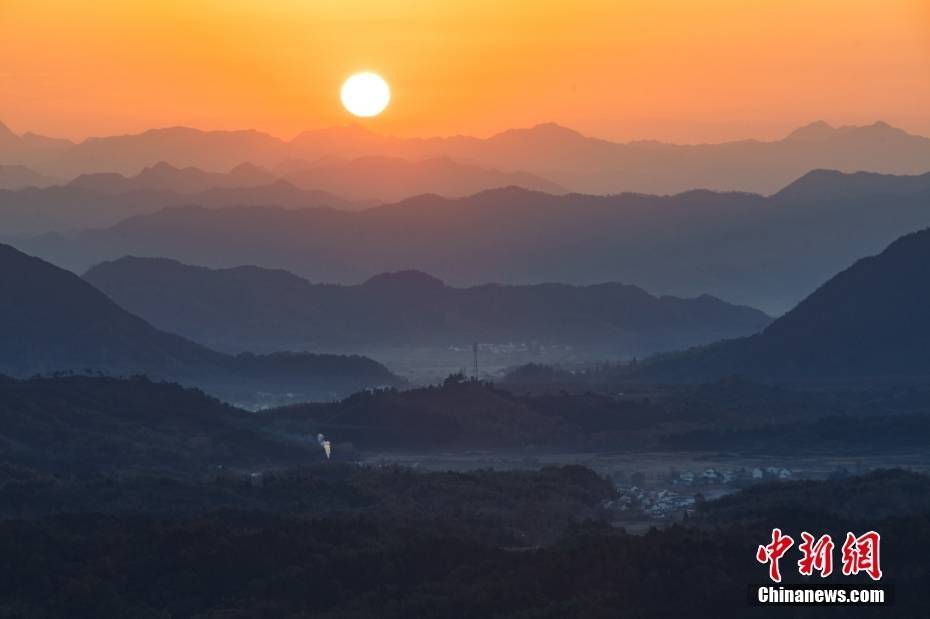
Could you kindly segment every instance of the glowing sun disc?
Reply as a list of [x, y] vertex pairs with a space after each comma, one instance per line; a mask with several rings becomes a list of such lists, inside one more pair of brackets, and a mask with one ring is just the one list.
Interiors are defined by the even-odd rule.
[[341, 100], [345, 108], [355, 116], [364, 117], [372, 117], [378, 115], [387, 107], [391, 97], [390, 89], [386, 81], [377, 74], [370, 72], [362, 72], [350, 76], [343, 84], [341, 90]]

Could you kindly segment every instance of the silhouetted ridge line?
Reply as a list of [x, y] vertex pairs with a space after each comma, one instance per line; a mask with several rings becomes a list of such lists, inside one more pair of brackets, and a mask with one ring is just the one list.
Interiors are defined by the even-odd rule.
[[281, 399], [280, 394], [291, 392], [307, 397], [328, 399], [367, 387], [402, 384], [399, 379], [378, 363], [363, 357], [285, 353], [262, 355], [241, 354], [233, 356], [217, 352], [177, 335], [158, 330], [142, 319], [125, 311], [104, 294], [74, 274], [22, 253], [6, 245], [0, 245], [0, 288], [4, 291], [5, 301], [0, 307], [0, 336], [5, 344], [0, 351], [0, 373], [21, 377], [35, 374], [66, 371], [101, 372], [116, 375], [147, 374], [154, 378], [175, 380], [198, 386], [231, 399], [253, 397], [255, 392], [267, 392], [270, 400]]

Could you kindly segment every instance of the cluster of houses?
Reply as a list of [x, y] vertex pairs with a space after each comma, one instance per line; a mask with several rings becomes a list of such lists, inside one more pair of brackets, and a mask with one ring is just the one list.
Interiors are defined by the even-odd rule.
[[675, 485], [697, 485], [702, 484], [706, 485], [727, 484], [743, 481], [787, 480], [792, 478], [792, 471], [786, 468], [770, 466], [765, 468], [758, 467], [750, 469], [742, 468], [734, 470], [722, 470], [714, 468], [708, 468], [701, 472], [696, 473], [691, 471], [682, 472], [672, 477], [671, 482]]
[[[707, 496], [707, 498], [734, 491], [740, 486], [763, 481], [792, 479], [792, 471], [785, 467], [764, 467], [729, 469], [706, 468], [702, 471], [672, 471], [655, 479], [656, 483], [647, 485], [646, 475], [636, 472], [629, 477], [629, 484], [619, 483], [620, 491], [617, 497], [604, 503], [603, 508], [617, 512], [623, 517], [635, 517], [642, 516], [659, 520], [675, 518], [693, 512], [696, 502]], [[727, 491], [718, 487], [733, 484], [738, 487]], [[692, 487], [709, 487], [701, 490]]]
[[640, 488], [635, 485], [623, 491], [618, 497], [604, 503], [603, 507], [609, 510], [631, 515], [642, 515], [656, 519], [666, 519], [676, 515], [693, 511], [696, 500], [694, 496], [679, 493], [668, 489], [654, 490]]

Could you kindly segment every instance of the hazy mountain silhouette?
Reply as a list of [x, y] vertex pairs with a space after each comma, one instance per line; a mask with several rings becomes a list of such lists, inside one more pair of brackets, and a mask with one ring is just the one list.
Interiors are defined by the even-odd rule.
[[176, 380], [200, 386], [213, 393], [229, 396], [247, 388], [274, 393], [288, 391], [319, 396], [347, 393], [369, 386], [398, 383], [396, 378], [381, 365], [365, 358], [324, 355], [240, 355], [234, 357], [216, 352], [179, 336], [157, 330], [144, 320], [127, 312], [95, 288], [75, 275], [4, 245], [0, 245], [0, 287], [4, 292], [4, 303], [0, 305], [0, 337], [4, 341], [0, 353], [0, 374], [28, 376], [38, 373], [91, 370], [120, 375], [143, 373], [156, 378]]
[[353, 199], [393, 201], [420, 194], [431, 193], [449, 197], [461, 197], [496, 187], [513, 186], [555, 194], [564, 193], [564, 188], [532, 174], [521, 172], [504, 173], [497, 170], [459, 163], [446, 158], [411, 161], [395, 157], [371, 156], [343, 162], [329, 162], [289, 173], [286, 178], [300, 188], [324, 190]]
[[[507, 170], [515, 160], [521, 162], [520, 168], [543, 176], [574, 190], [600, 194], [627, 191], [666, 194], [696, 188], [771, 193], [812, 169], [825, 168], [848, 172], [864, 170], [892, 174], [920, 174], [930, 171], [930, 138], [912, 135], [881, 122], [869, 126], [833, 128], [822, 122], [797, 130], [782, 140], [769, 142], [746, 140], [717, 144], [678, 145], [647, 141], [621, 144], [586, 137], [555, 125], [541, 125], [531, 129], [505, 132], [491, 138], [472, 156], [483, 163]], [[464, 153], [453, 150], [448, 155], [462, 157]]]
[[128, 177], [115, 173], [101, 173], [80, 175], [67, 185], [105, 193], [125, 193], [136, 190], [159, 190], [185, 194], [195, 194], [214, 188], [240, 188], [264, 186], [275, 183], [278, 179], [274, 174], [254, 164], [244, 163], [237, 166], [228, 173], [207, 172], [193, 167], [179, 169], [166, 162], [160, 162], [154, 166], [145, 168], [136, 176]]
[[47, 163], [75, 145], [68, 140], [51, 138], [31, 133], [20, 135], [14, 133], [0, 121], [0, 165], [12, 165], [17, 164], [29, 166], [33, 164]]
[[308, 189], [300, 189], [287, 180], [279, 179], [268, 185], [245, 187], [215, 187], [194, 195], [187, 202], [214, 208], [221, 208], [231, 206], [274, 206], [289, 209], [321, 208], [323, 207], [349, 211], [366, 209], [380, 204], [373, 200], [350, 200], [327, 191]]
[[[744, 140], [717, 144], [668, 144], [652, 141], [618, 143], [586, 136], [553, 123], [508, 130], [485, 139], [462, 136], [427, 138], [403, 138], [381, 135], [358, 126], [340, 127], [304, 132], [289, 142], [257, 131], [203, 131], [182, 127], [154, 129], [135, 135], [92, 138], [75, 145], [55, 142], [47, 151], [39, 171], [56, 177], [69, 178], [85, 173], [110, 172], [132, 175], [163, 160], [181, 168], [192, 166], [209, 171], [226, 171], [247, 160], [270, 170], [278, 166], [292, 172], [294, 160], [310, 162], [368, 157], [404, 158], [413, 161], [443, 157], [504, 172], [523, 171], [573, 191], [601, 194], [633, 192], [668, 194], [696, 188], [772, 193], [811, 169], [834, 169], [847, 172], [864, 171], [897, 174], [918, 174], [930, 171], [930, 140], [876, 121], [873, 125], [833, 127], [820, 120], [775, 141]], [[27, 158], [6, 157], [6, 163], [33, 163], [31, 155]], [[19, 143], [24, 140], [9, 133], [0, 143]], [[0, 145], [0, 154], [13, 151]]]
[[411, 271], [379, 275], [358, 286], [315, 285], [288, 272], [248, 267], [219, 270], [188, 266], [172, 260], [129, 257], [95, 266], [83, 277], [124, 307], [160, 327], [225, 350], [276, 350], [298, 342], [301, 348], [358, 349], [373, 346], [439, 346], [532, 341], [610, 350], [619, 355], [640, 355], [757, 332], [771, 321], [762, 311], [732, 305], [708, 296], [691, 299], [656, 297], [635, 286], [610, 284], [582, 287], [553, 284], [530, 286], [483, 285], [470, 288], [453, 288], [424, 273]]
[[724, 342], [655, 361], [643, 369], [642, 375], [661, 380], [703, 380], [734, 374], [767, 379], [822, 380], [826, 379], [924, 377], [930, 376], [930, 328], [926, 319], [930, 314], [930, 288], [924, 284], [930, 277], [930, 228], [899, 238], [879, 254], [860, 260], [828, 281], [794, 308], [755, 336]]
[[193, 167], [215, 172], [229, 170], [246, 161], [265, 167], [275, 165], [287, 150], [286, 142], [261, 132], [249, 130], [237, 131], [205, 131], [182, 127], [150, 129], [140, 134], [90, 138], [72, 147], [46, 163], [47, 168], [56, 171], [60, 177], [74, 177], [84, 173], [114, 172], [126, 175], [134, 175], [163, 161], [180, 168]]
[[58, 183], [57, 179], [52, 178], [42, 174], [22, 165], [0, 165], [0, 189], [9, 190], [16, 190], [28, 187], [47, 187]]
[[847, 174], [834, 170], [813, 170], [779, 191], [774, 197], [780, 202], [803, 201], [807, 203], [842, 200], [860, 200], [864, 198], [880, 197], [884, 199], [890, 199], [900, 197], [906, 199], [913, 196], [927, 195], [930, 191], [930, 174], [907, 176], [884, 175], [870, 172], [859, 172]]
[[15, 191], [0, 190], [0, 231], [5, 235], [32, 235], [50, 232], [61, 232], [110, 226], [128, 217], [156, 211], [166, 207], [195, 204], [210, 208], [234, 206], [273, 206], [294, 209], [326, 207], [349, 210], [359, 210], [373, 206], [372, 202], [350, 201], [324, 191], [300, 190], [285, 180], [278, 180], [268, 185], [245, 187], [216, 187], [192, 194], [162, 189], [133, 189], [121, 194], [127, 179], [119, 175], [100, 174], [82, 178], [80, 183], [63, 186], [52, 186], [41, 189], [32, 187]]
[[[136, 176], [128, 177], [115, 173], [84, 174], [70, 181], [67, 186], [108, 194], [147, 190], [169, 191], [181, 194], [198, 194], [213, 189], [253, 189], [279, 183], [289, 183], [305, 191], [313, 191], [318, 196], [337, 195], [350, 199], [329, 200], [333, 207], [359, 208], [359, 204], [370, 205], [379, 201], [393, 201], [424, 193], [434, 193], [450, 197], [469, 195], [485, 189], [512, 185], [553, 193], [565, 192], [557, 185], [527, 173], [503, 173], [496, 170], [462, 164], [446, 159], [436, 159], [413, 162], [398, 158], [367, 157], [353, 160], [321, 162], [289, 172], [284, 180], [265, 169], [248, 163], [240, 164], [227, 173], [208, 172], [192, 167], [180, 169], [164, 162], [146, 168]], [[275, 201], [278, 206], [288, 206]]]
[[315, 282], [359, 283], [381, 272], [414, 269], [428, 272], [455, 286], [487, 282], [592, 284], [607, 281], [629, 281], [655, 293], [688, 296], [707, 294], [774, 313], [784, 312], [838, 271], [863, 255], [873, 254], [901, 235], [930, 225], [930, 174], [917, 177], [893, 177], [816, 172], [798, 182], [792, 190], [766, 198], [758, 195], [696, 191], [669, 197], [626, 195], [602, 197], [572, 194], [556, 196], [513, 188], [487, 191], [462, 199], [422, 196], [356, 213], [320, 209], [290, 210], [261, 208], [175, 208], [127, 219], [108, 229], [65, 236], [55, 235], [10, 241], [30, 252], [81, 273], [98, 262], [129, 255], [158, 256], [216, 268], [249, 264], [286, 269]]

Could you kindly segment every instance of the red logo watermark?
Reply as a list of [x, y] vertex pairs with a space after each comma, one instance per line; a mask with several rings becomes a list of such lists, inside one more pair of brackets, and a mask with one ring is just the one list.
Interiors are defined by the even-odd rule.
[[[882, 576], [880, 564], [880, 535], [873, 530], [858, 536], [849, 531], [841, 550], [842, 574], [847, 576], [865, 573], [874, 581], [880, 580]], [[807, 531], [801, 533], [801, 543], [797, 546], [803, 557], [797, 561], [798, 570], [801, 575], [812, 576], [816, 571], [822, 577], [826, 577], [833, 573], [833, 553], [835, 545], [830, 535], [826, 534], [817, 538]], [[769, 566], [769, 578], [774, 582], [781, 582], [780, 561], [796, 541], [791, 536], [783, 534], [779, 528], [773, 528], [770, 544], [758, 546], [756, 557], [757, 561]]]

